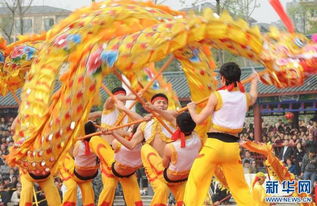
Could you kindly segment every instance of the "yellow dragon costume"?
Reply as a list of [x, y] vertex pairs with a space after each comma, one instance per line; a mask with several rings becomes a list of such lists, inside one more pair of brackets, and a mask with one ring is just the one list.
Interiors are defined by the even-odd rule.
[[[98, 93], [103, 77], [116, 69], [131, 79], [137, 78], [140, 70], [151, 63], [156, 62], [171, 54], [180, 62], [187, 78], [193, 101], [197, 101], [208, 96], [216, 87], [215, 76], [213, 72], [214, 66], [210, 53], [210, 48], [224, 49], [236, 55], [242, 56], [262, 64], [266, 67], [266, 73], [261, 78], [264, 83], [276, 86], [280, 88], [301, 85], [308, 73], [317, 73], [316, 62], [317, 44], [300, 34], [284, 32], [273, 29], [267, 34], [261, 34], [257, 27], [250, 28], [244, 20], [234, 20], [225, 12], [219, 17], [210, 10], [206, 10], [202, 16], [174, 11], [164, 6], [157, 6], [150, 2], [137, 2], [130, 0], [114, 0], [93, 4], [89, 7], [77, 10], [67, 18], [52, 28], [43, 39], [41, 49], [37, 52], [37, 56], [32, 62], [25, 82], [21, 96], [22, 101], [19, 109], [18, 122], [14, 136], [15, 143], [6, 159], [11, 166], [18, 166], [22, 173], [37, 176], [46, 176], [50, 174], [55, 174], [58, 169], [58, 162], [62, 160], [74, 142], [85, 121], [93, 103], [93, 97]], [[56, 93], [52, 92], [57, 80], [61, 82], [61, 87]], [[6, 52], [0, 57], [0, 63], [5, 66]], [[200, 127], [198, 133], [205, 134], [204, 128]], [[0, 80], [6, 84], [2, 75]], [[32, 177], [29, 181], [37, 181]], [[51, 193], [51, 197], [56, 195]]]

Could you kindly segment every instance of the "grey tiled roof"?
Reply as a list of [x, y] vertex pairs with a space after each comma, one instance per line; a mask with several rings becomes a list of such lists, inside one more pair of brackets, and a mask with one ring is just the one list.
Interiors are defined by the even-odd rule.
[[190, 93], [189, 89], [187, 85], [187, 81], [185, 77], [183, 72], [181, 71], [178, 71], [174, 72], [167, 72], [163, 73], [164, 77], [165, 77], [166, 81], [170, 82], [172, 85], [174, 90], [176, 91], [179, 98], [180, 99], [184, 98], [188, 98], [190, 95]]
[[[12, 94], [10, 93], [5, 96], [1, 96], [0, 94], [0, 107], [7, 106], [17, 106], [17, 104]], [[16, 91], [16, 95], [17, 95], [19, 99], [20, 97], [21, 89], [20, 89]]]
[[[279, 89], [273, 86], [263, 85], [265, 84], [260, 83], [258, 87], [259, 95], [271, 95], [283, 93], [287, 96], [287, 93], [300, 92], [314, 92], [314, 90], [317, 95], [317, 75], [311, 75], [305, 82], [302, 86], [283, 89]], [[187, 85], [187, 82], [183, 72], [179, 71], [180, 72], [165, 72], [164, 75], [167, 81], [171, 82], [172, 86], [173, 84], [173, 89], [177, 91], [178, 96], [181, 100], [183, 98], [187, 98], [190, 96], [189, 89]], [[252, 72], [253, 71], [249, 68], [244, 68], [242, 71], [241, 79], [244, 79], [248, 77]], [[264, 69], [262, 68], [254, 68], [258, 71]], [[249, 89], [249, 85], [247, 85], [245, 89]]]
[[[50, 14], [63, 13], [68, 14], [72, 12], [70, 10], [48, 6], [30, 6], [29, 8], [25, 7], [21, 8], [24, 10], [26, 10], [27, 8], [26, 14]], [[6, 7], [0, 7], [0, 15], [4, 15], [9, 14], [11, 13], [9, 9]]]
[[[264, 85], [260, 83], [258, 88], [260, 96], [263, 95], [271, 95], [283, 93], [287, 96], [287, 93], [298, 92], [313, 92], [317, 94], [317, 75], [313, 75], [308, 78], [302, 86], [298, 87], [289, 88], [283, 89], [277, 89], [277, 87]], [[177, 93], [178, 97], [181, 99], [185, 99], [190, 97], [189, 89], [187, 85], [187, 81], [182, 71], [177, 71], [175, 72], [166, 72], [163, 74], [166, 80], [172, 84], [174, 89]], [[8, 94], [6, 97], [0, 96], [0, 107], [7, 106], [18, 106], [11, 94]], [[243, 79], [250, 75], [253, 70], [246, 68], [242, 70], [242, 75], [241, 79]], [[100, 92], [102, 99], [105, 99], [107, 95], [101, 88]], [[59, 84], [56, 84], [55, 90], [59, 89]], [[17, 92], [18, 97], [20, 94], [20, 88]], [[264, 68], [256, 68], [256, 70], [261, 70]], [[249, 89], [247, 84], [246, 89]]]

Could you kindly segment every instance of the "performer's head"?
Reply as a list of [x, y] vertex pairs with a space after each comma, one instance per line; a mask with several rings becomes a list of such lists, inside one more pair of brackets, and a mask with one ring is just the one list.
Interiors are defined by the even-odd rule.
[[155, 94], [151, 99], [151, 103], [155, 106], [156, 106], [162, 110], [167, 110], [168, 106], [168, 99], [166, 95], [162, 93], [157, 93], [159, 94]]
[[[117, 97], [122, 96], [126, 96], [126, 90], [124, 88], [120, 87], [117, 87], [112, 90], [112, 94]], [[126, 102], [125, 100], [121, 100], [121, 103], [122, 101], [124, 105]]]
[[177, 125], [180, 129], [185, 135], [186, 136], [191, 135], [192, 131], [195, 129], [196, 125], [196, 124], [193, 120], [191, 116], [188, 112], [184, 112], [180, 114], [176, 117], [176, 123]]
[[124, 88], [120, 87], [117, 87], [112, 90], [112, 94], [118, 96], [116, 95], [121, 95], [126, 96], [126, 90]]
[[[85, 126], [85, 135], [91, 134], [96, 132], [97, 130], [97, 129], [92, 121], [88, 121], [85, 125], [84, 128]], [[83, 140], [88, 141], [91, 139], [91, 138], [92, 137], [89, 137]]]
[[[227, 85], [226, 86], [240, 81], [241, 71], [240, 67], [235, 63], [233, 62], [230, 62], [223, 64], [220, 69], [221, 81], [223, 85]], [[237, 86], [236, 83], [235, 86]]]
[[311, 147], [309, 148], [308, 149], [308, 156], [310, 159], [314, 157], [316, 154], [316, 148]]
[[137, 130], [139, 125], [141, 124], [139, 122], [138, 124], [134, 124], [131, 131], [132, 134], [136, 133]]

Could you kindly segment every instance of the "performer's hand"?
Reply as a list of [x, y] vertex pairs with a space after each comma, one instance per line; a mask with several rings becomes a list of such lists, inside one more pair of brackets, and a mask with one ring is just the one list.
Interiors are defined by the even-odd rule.
[[135, 95], [131, 93], [131, 94], [128, 95], [128, 98], [131, 100], [135, 100], [136, 98], [136, 96]]
[[138, 93], [137, 91], [137, 95], [140, 97], [144, 96], [143, 95], [143, 93], [141, 89]]
[[257, 83], [259, 80], [259, 76], [257, 72], [255, 72], [251, 74], [250, 76], [251, 80], [252, 78], [251, 83]]
[[150, 121], [153, 117], [153, 115], [152, 114], [148, 114], [144, 116], [145, 121]]
[[191, 102], [187, 104], [188, 110], [195, 110], [196, 108], [196, 104], [193, 102]]
[[149, 112], [154, 111], [155, 111], [156, 108], [150, 103], [148, 102], [146, 102], [144, 106], [144, 109]]
[[221, 203], [219, 201], [215, 201], [217, 202], [213, 203], [214, 206], [217, 206]]
[[125, 110], [126, 108], [124, 104], [122, 103], [124, 102], [118, 101], [115, 103], [115, 105], [117, 108], [117, 109], [121, 110]]
[[109, 131], [108, 129], [101, 129], [102, 134], [105, 135], [109, 135], [113, 134], [113, 131]]

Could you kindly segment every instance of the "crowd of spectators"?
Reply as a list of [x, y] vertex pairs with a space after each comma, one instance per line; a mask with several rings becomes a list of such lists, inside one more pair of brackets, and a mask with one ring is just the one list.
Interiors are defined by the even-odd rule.
[[[311, 157], [309, 159], [313, 161], [316, 156], [317, 144], [317, 122], [300, 120], [298, 126], [294, 126], [291, 122], [283, 122], [281, 119], [274, 123], [271, 124], [266, 121], [262, 122], [262, 136], [260, 141], [265, 143], [269, 142], [273, 145], [275, 154], [289, 169], [293, 173], [298, 176], [303, 176], [305, 170], [311, 171], [315, 166], [314, 170], [317, 170], [316, 164], [311, 164], [306, 161], [310, 153]], [[260, 168], [262, 162], [256, 161], [258, 159], [256, 154], [252, 154], [248, 151], [245, 151], [242, 153], [243, 163], [246, 172], [249, 170], [258, 170], [254, 168]], [[240, 135], [240, 138], [246, 140], [254, 140], [254, 129], [253, 124], [249, 124], [249, 125], [245, 127], [243, 131]]]
[[[298, 179], [311, 180], [312, 184], [312, 193], [316, 188], [317, 180], [316, 176], [317, 172], [317, 122], [300, 120], [298, 126], [289, 121], [279, 119], [275, 124], [274, 121], [263, 121], [262, 128], [261, 142], [270, 143], [273, 145], [275, 154], [284, 164], [288, 168], [289, 172], [293, 173]], [[253, 154], [248, 151], [242, 150], [242, 161], [245, 173], [267, 172], [265, 167], [263, 165], [263, 156], [257, 154]], [[245, 140], [254, 140], [254, 129], [253, 124], [250, 124], [244, 128], [239, 137]]]
[[14, 118], [13, 117], [9, 118], [0, 117], [0, 172], [1, 170], [0, 177], [0, 206], [4, 205], [18, 205], [19, 199], [20, 197], [21, 185], [19, 182], [19, 173], [17, 168], [11, 168], [6, 165], [4, 160], [4, 156], [8, 154], [8, 149], [13, 143], [13, 141], [10, 129], [12, 123]]

